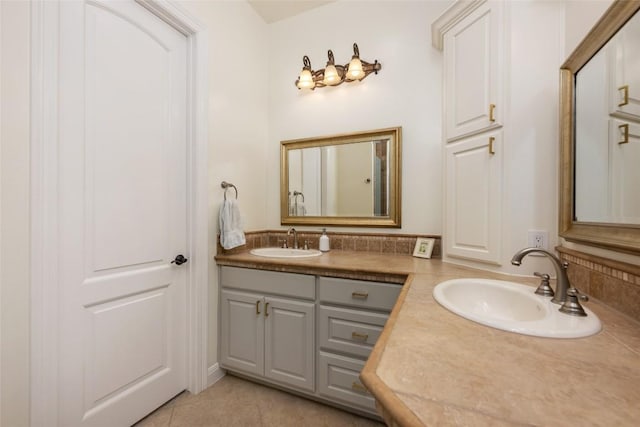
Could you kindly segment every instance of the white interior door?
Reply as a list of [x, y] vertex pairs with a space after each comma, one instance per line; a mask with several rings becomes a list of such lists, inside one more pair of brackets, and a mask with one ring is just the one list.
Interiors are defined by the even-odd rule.
[[133, 1], [77, 1], [60, 2], [59, 103], [59, 265], [60, 285], [59, 306], [60, 320], [58, 424], [65, 426], [90, 425], [123, 426], [132, 424], [186, 387], [186, 268], [170, 263], [179, 253], [187, 256], [186, 153], [186, 37]]

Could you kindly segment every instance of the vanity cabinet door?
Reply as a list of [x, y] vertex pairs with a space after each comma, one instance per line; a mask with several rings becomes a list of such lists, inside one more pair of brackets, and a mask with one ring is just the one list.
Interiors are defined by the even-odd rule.
[[444, 34], [445, 128], [446, 140], [450, 141], [502, 125], [504, 106], [502, 102], [502, 37], [502, 7], [499, 2], [489, 2], [482, 5], [458, 22]]
[[445, 232], [443, 237], [446, 256], [471, 259], [495, 264], [499, 264], [501, 244], [502, 176], [502, 131], [495, 131], [469, 138], [447, 145], [445, 149]]
[[264, 370], [264, 297], [259, 294], [231, 291], [223, 289], [221, 293], [220, 308], [220, 361], [223, 366], [262, 376]]
[[290, 300], [272, 297], [265, 297], [265, 377], [302, 389], [314, 391], [314, 364], [315, 328], [314, 303]]

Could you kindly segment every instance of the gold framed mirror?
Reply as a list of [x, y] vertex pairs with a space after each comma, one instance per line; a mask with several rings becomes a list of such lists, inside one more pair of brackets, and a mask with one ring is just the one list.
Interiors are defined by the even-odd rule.
[[401, 228], [401, 127], [388, 128], [337, 135], [281, 141], [281, 225], [321, 225]]
[[638, 132], [632, 129], [640, 129], [640, 114], [627, 109], [635, 101], [640, 108], [640, 85], [619, 82], [629, 78], [635, 82], [640, 81], [640, 70], [628, 67], [640, 59], [640, 45], [637, 40], [640, 26], [640, 2], [616, 0], [560, 68], [560, 113], [561, 122], [559, 234], [568, 241], [633, 253], [640, 253], [640, 176], [638, 164], [640, 157]]

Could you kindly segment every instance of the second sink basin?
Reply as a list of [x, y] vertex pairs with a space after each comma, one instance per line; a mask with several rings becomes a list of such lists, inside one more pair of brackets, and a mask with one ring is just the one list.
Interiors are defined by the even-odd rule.
[[314, 257], [322, 255], [321, 251], [314, 249], [296, 249], [290, 248], [270, 247], [265, 248], [259, 248], [253, 249], [249, 252], [254, 255], [263, 257], [284, 258], [299, 258]]
[[554, 338], [575, 338], [593, 335], [601, 330], [601, 323], [595, 314], [585, 307], [588, 317], [573, 316], [558, 312], [559, 306], [550, 302], [550, 298], [536, 295], [533, 287], [513, 282], [487, 279], [455, 279], [440, 283], [434, 288], [433, 295], [437, 302], [450, 311], [467, 319], [492, 327], [521, 334]]

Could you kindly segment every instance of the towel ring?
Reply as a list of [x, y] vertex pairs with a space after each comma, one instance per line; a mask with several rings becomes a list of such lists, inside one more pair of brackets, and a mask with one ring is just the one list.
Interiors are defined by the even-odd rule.
[[302, 201], [304, 204], [305, 200], [304, 195], [302, 192], [296, 190], [293, 194], [296, 198], [296, 200], [298, 195], [302, 196]]
[[227, 195], [226, 197], [227, 190], [230, 186], [231, 187], [235, 190], [235, 195], [236, 201], [238, 198], [238, 191], [236, 186], [231, 183], [225, 182], [227, 181], [222, 181], [221, 183], [221, 187], [225, 190], [224, 193], [224, 200], [227, 200]]

